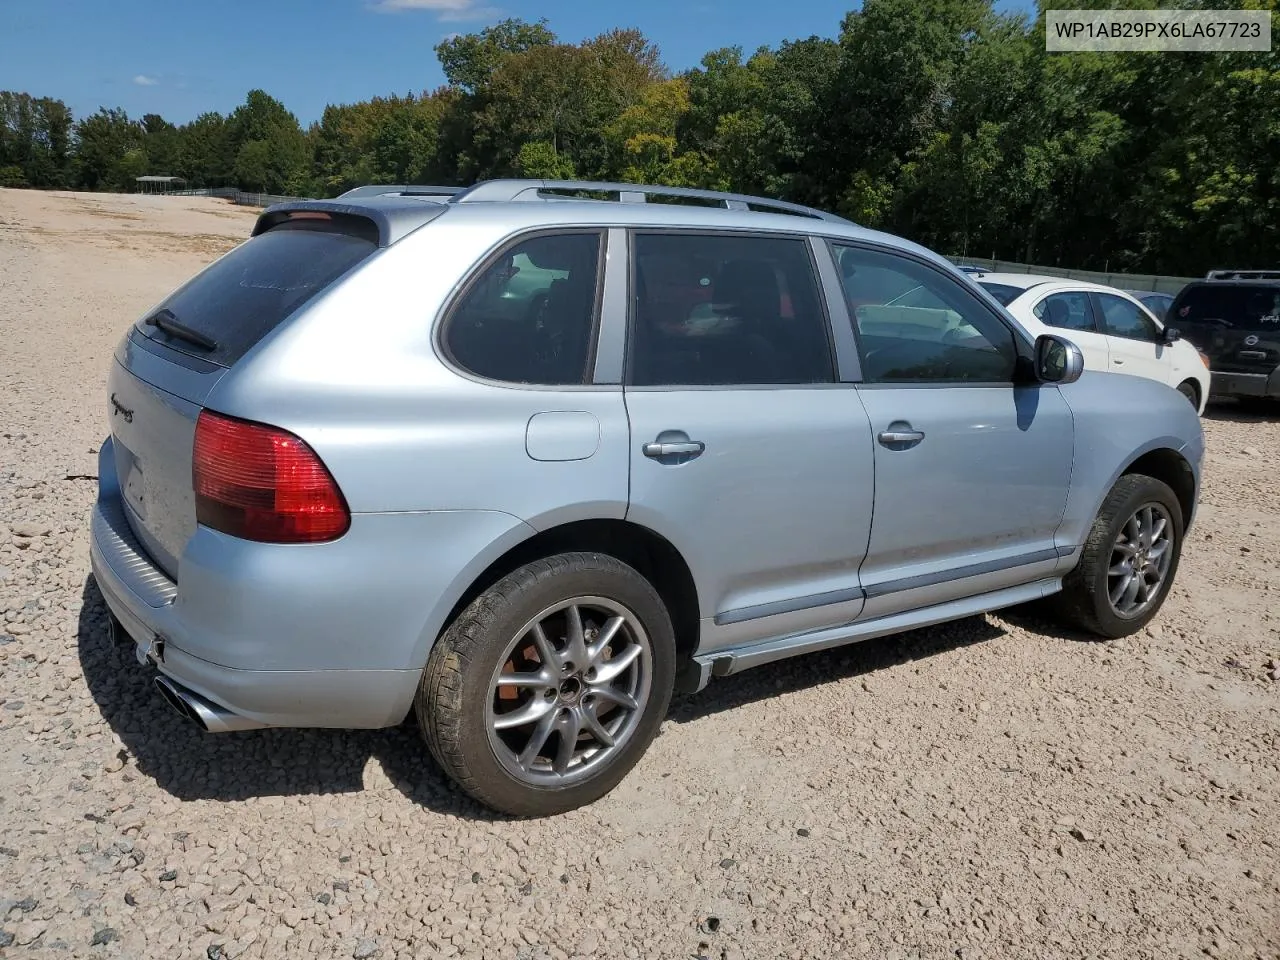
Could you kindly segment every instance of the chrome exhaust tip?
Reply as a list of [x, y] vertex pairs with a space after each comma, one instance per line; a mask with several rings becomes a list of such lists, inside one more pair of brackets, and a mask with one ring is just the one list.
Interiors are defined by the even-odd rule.
[[180, 716], [194, 723], [207, 733], [222, 733], [264, 728], [269, 725], [234, 713], [202, 697], [165, 676], [161, 675], [155, 678], [154, 683], [161, 696]]

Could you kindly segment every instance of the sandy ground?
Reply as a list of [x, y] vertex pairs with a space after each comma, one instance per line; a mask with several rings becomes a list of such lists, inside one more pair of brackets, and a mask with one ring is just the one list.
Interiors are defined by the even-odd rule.
[[1213, 407], [1205, 417], [1210, 453], [1202, 508], [1172, 597], [1151, 629], [1119, 643], [1085, 642], [1042, 623], [992, 616], [806, 658], [729, 678], [676, 705], [651, 751], [617, 791], [592, 807], [542, 822], [495, 820], [447, 784], [410, 727], [380, 732], [268, 731], [217, 737], [200, 734], [165, 708], [129, 650], [110, 646], [101, 601], [89, 577], [86, 538], [97, 447], [106, 431], [104, 384], [111, 349], [137, 314], [250, 229], [253, 213], [212, 200], [0, 192], [0, 954], [9, 957], [668, 957], [1062, 958], [1280, 957], [1280, 684], [1268, 676], [1280, 654], [1280, 424]]

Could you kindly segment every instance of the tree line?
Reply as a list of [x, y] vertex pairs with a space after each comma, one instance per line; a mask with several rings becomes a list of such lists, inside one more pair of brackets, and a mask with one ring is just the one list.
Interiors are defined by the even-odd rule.
[[[1045, 53], [1044, 18], [995, 12], [990, 0], [869, 0], [843, 18], [836, 38], [811, 37], [745, 53], [737, 46], [708, 52], [697, 67], [672, 74], [654, 45], [638, 30], [618, 29], [580, 43], [562, 42], [544, 22], [511, 19], [435, 46], [447, 83], [439, 89], [328, 107], [306, 130], [281, 102], [259, 89], [228, 115], [210, 112], [179, 126], [151, 113], [137, 119], [110, 107], [76, 121], [62, 101], [0, 91], [0, 186], [129, 191], [140, 174], [179, 175], [192, 187], [236, 186], [246, 190], [324, 198], [365, 182], [464, 184], [500, 176], [625, 180], [763, 194], [834, 210], [861, 224], [899, 233], [943, 252], [1085, 268], [1196, 275], [1214, 266], [1276, 266], [1280, 255], [1280, 44], [1267, 53]], [[1280, 0], [1236, 2], [1275, 10]]]

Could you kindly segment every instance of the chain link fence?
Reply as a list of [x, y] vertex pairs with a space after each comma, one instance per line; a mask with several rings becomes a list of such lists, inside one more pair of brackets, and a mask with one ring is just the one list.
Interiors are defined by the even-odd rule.
[[165, 196], [209, 196], [232, 200], [234, 204], [261, 207], [266, 207], [279, 202], [301, 199], [297, 197], [243, 191], [233, 187], [223, 187], [221, 188], [197, 188], [171, 191], [165, 192]]
[[974, 265], [994, 273], [1021, 273], [1051, 276], [1100, 284], [1126, 290], [1159, 292], [1175, 295], [1188, 283], [1200, 278], [1118, 273], [1040, 266], [1007, 261], [975, 257], [947, 256], [955, 264]]

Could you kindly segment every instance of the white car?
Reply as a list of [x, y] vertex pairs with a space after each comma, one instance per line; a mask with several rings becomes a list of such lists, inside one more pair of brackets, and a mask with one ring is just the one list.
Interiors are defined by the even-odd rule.
[[1065, 329], [1084, 355], [1086, 369], [1142, 376], [1165, 383], [1181, 392], [1202, 414], [1209, 394], [1210, 376], [1208, 358], [1189, 342], [1179, 338], [1175, 329], [1166, 327], [1134, 297], [1113, 287], [1034, 274], [983, 273], [969, 275], [1034, 335]]

